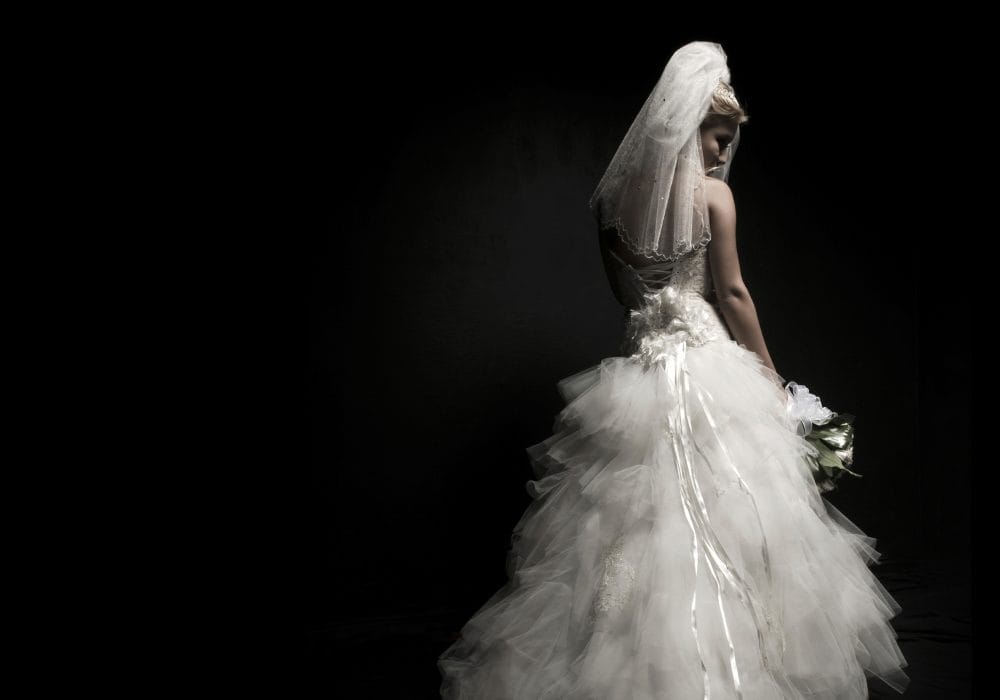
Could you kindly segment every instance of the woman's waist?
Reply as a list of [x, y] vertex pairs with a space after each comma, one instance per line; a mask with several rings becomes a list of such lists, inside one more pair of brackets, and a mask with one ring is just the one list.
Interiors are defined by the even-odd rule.
[[648, 295], [643, 305], [628, 312], [625, 337], [636, 343], [646, 336], [679, 335], [692, 344], [701, 344], [710, 340], [731, 339], [731, 335], [719, 306], [695, 291], [675, 291], [666, 290], [666, 294]]

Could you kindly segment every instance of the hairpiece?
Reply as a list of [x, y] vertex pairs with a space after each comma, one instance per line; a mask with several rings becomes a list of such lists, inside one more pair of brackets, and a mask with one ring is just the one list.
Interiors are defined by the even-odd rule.
[[720, 79], [715, 87], [714, 92], [735, 102], [737, 101], [733, 89], [727, 85]]

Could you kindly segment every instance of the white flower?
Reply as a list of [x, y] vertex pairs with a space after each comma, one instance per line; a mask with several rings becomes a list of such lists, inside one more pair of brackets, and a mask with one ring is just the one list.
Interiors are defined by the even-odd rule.
[[786, 400], [786, 409], [793, 419], [799, 421], [801, 434], [808, 435], [814, 425], [820, 425], [829, 421], [834, 415], [832, 411], [824, 407], [819, 398], [810, 392], [806, 386], [790, 380], [785, 388], [788, 393]]

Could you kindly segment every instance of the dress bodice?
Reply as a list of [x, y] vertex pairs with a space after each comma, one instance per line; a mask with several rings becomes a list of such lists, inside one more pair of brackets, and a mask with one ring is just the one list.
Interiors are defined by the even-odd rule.
[[622, 297], [629, 309], [625, 340], [621, 349], [628, 354], [639, 353], [652, 357], [657, 353], [657, 347], [664, 342], [683, 340], [689, 345], [700, 345], [711, 340], [732, 339], [718, 305], [708, 263], [707, 247], [703, 246], [674, 261], [653, 263], [637, 267], [625, 261], [612, 250], [608, 250], [620, 283]]
[[708, 274], [706, 248], [702, 247], [677, 260], [665, 262], [655, 262], [639, 266], [635, 266], [625, 261], [609, 247], [608, 251], [618, 275], [623, 299], [629, 309], [638, 309], [644, 305], [646, 296], [658, 291], [668, 284], [678, 290], [693, 291], [710, 300], [714, 300], [714, 290], [710, 274]]

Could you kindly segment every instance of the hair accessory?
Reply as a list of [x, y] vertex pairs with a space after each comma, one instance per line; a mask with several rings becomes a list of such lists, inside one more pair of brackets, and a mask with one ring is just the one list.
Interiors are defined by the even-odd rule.
[[717, 84], [714, 90], [715, 93], [723, 96], [729, 99], [729, 100], [736, 101], [735, 94], [732, 88], [728, 86], [720, 79]]

